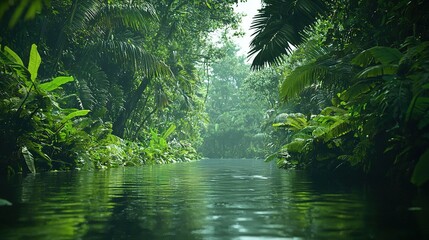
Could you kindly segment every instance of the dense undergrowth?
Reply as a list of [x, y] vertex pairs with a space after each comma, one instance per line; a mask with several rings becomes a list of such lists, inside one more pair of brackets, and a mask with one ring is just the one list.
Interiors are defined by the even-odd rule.
[[78, 1], [74, 0], [43, 0], [37, 1], [8, 1], [0, 3], [0, 142], [0, 166], [2, 173], [31, 172], [62, 169], [99, 169], [119, 166], [188, 161], [201, 157], [195, 150], [202, 142], [201, 131], [207, 124], [204, 102], [205, 84], [200, 72], [201, 62], [208, 59], [215, 59], [216, 55], [212, 50], [210, 34], [219, 29], [226, 28], [237, 29], [238, 18], [233, 9], [234, 0], [224, 1], [200, 1], [164, 0], [160, 1], [148, 0], [129, 1], [121, 0], [106, 1], [102, 0]]
[[88, 169], [100, 169], [112, 167], [160, 163], [169, 163], [179, 161], [188, 161], [197, 157], [197, 153], [190, 144], [183, 141], [167, 140], [174, 131], [176, 127], [173, 123], [168, 129], [161, 133], [151, 129], [149, 140], [145, 142], [134, 142], [122, 139], [112, 134], [112, 124], [101, 120], [95, 121], [88, 117], [91, 111], [72, 108], [68, 108], [68, 99], [77, 97], [73, 94], [65, 95], [61, 87], [73, 81], [73, 76], [60, 76], [50, 79], [41, 81], [37, 76], [41, 60], [37, 47], [33, 43], [29, 57], [28, 65], [26, 67], [21, 58], [12, 50], [5, 45], [0, 52], [0, 72], [2, 89], [0, 103], [0, 120], [1, 124], [0, 133], [0, 168], [10, 174], [18, 172], [34, 172], [43, 170]]

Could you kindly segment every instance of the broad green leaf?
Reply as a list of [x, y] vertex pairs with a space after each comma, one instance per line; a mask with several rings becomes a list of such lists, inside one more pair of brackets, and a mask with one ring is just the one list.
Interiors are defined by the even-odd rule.
[[416, 185], [419, 186], [423, 185], [423, 184], [429, 180], [429, 150], [426, 150], [420, 157], [415, 167], [411, 178], [411, 182]]
[[25, 160], [27, 166], [31, 173], [36, 173], [35, 165], [34, 162], [34, 158], [33, 156], [26, 146], [24, 146], [21, 148], [21, 152]]
[[75, 111], [69, 114], [63, 119], [62, 118], [62, 122], [66, 122], [72, 119], [73, 118], [87, 115], [90, 111], [91, 110], [79, 110]]
[[56, 89], [62, 85], [66, 83], [70, 82], [74, 80], [73, 77], [69, 76], [61, 76], [53, 79], [52, 81], [44, 83], [39, 85], [39, 88], [44, 90], [47, 91], [52, 91]]
[[22, 59], [12, 50], [8, 47], [6, 45], [4, 49], [6, 54], [9, 58], [11, 58], [17, 63], [22, 66], [24, 66]]
[[168, 136], [172, 133], [173, 133], [176, 128], [176, 126], [177, 125], [173, 124], [162, 134], [162, 136], [164, 139], [168, 138]]
[[37, 50], [37, 46], [34, 44], [32, 44], [30, 54], [29, 60], [28, 69], [31, 75], [31, 80], [34, 82], [36, 80], [38, 72], [39, 67], [41, 63], [41, 58]]
[[383, 76], [388, 75], [393, 75], [397, 73], [398, 69], [398, 65], [396, 64], [389, 64], [387, 65], [381, 65], [371, 66], [364, 69], [364, 70], [357, 74], [357, 78], [366, 78]]
[[383, 65], [388, 65], [393, 63], [398, 64], [403, 55], [398, 49], [393, 48], [378, 46], [365, 50], [359, 54], [352, 60], [352, 64], [362, 67], [366, 67], [372, 63], [380, 63]]

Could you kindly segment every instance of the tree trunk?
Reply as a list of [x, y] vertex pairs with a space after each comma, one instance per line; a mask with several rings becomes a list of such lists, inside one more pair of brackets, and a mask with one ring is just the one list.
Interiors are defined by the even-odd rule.
[[116, 120], [114, 121], [113, 126], [113, 134], [119, 137], [123, 138], [124, 136], [125, 130], [125, 126], [127, 121], [130, 117], [138, 102], [141, 98], [142, 95], [145, 90], [150, 82], [150, 78], [146, 77], [144, 77], [141, 82], [137, 89], [131, 92], [124, 105], [124, 110], [122, 110]]

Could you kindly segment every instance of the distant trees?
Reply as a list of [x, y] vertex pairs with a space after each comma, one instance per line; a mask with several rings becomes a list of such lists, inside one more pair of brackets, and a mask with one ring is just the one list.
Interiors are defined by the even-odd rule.
[[[271, 93], [271, 84], [275, 84], [270, 77], [270, 75], [251, 74], [249, 67], [245, 62], [244, 56], [237, 56], [238, 49], [228, 37], [224, 36], [220, 41], [217, 51], [223, 55], [211, 64], [209, 72], [208, 96], [206, 105], [206, 109], [209, 118], [209, 122], [206, 129], [203, 133], [204, 142], [200, 149], [203, 155], [207, 157], [228, 158], [259, 157], [263, 157], [265, 150], [266, 136], [263, 130], [262, 123], [266, 117], [265, 109], [271, 107], [277, 99]], [[270, 85], [268, 90], [266, 84]]]

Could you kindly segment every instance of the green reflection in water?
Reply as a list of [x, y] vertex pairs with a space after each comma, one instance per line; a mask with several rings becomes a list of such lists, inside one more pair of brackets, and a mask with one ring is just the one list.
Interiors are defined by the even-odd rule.
[[124, 168], [93, 172], [51, 173], [28, 176], [22, 180], [16, 179], [0, 185], [0, 196], [13, 201], [13, 206], [1, 208], [0, 225], [0, 239], [264, 239], [393, 239], [397, 236], [413, 239], [427, 237], [427, 197], [405, 198], [401, 201], [394, 201], [394, 193], [388, 194], [382, 191], [369, 191], [361, 185], [351, 187], [339, 182], [312, 182], [303, 172], [287, 172], [257, 160], [208, 160], [199, 162], [150, 166], [135, 168]]

